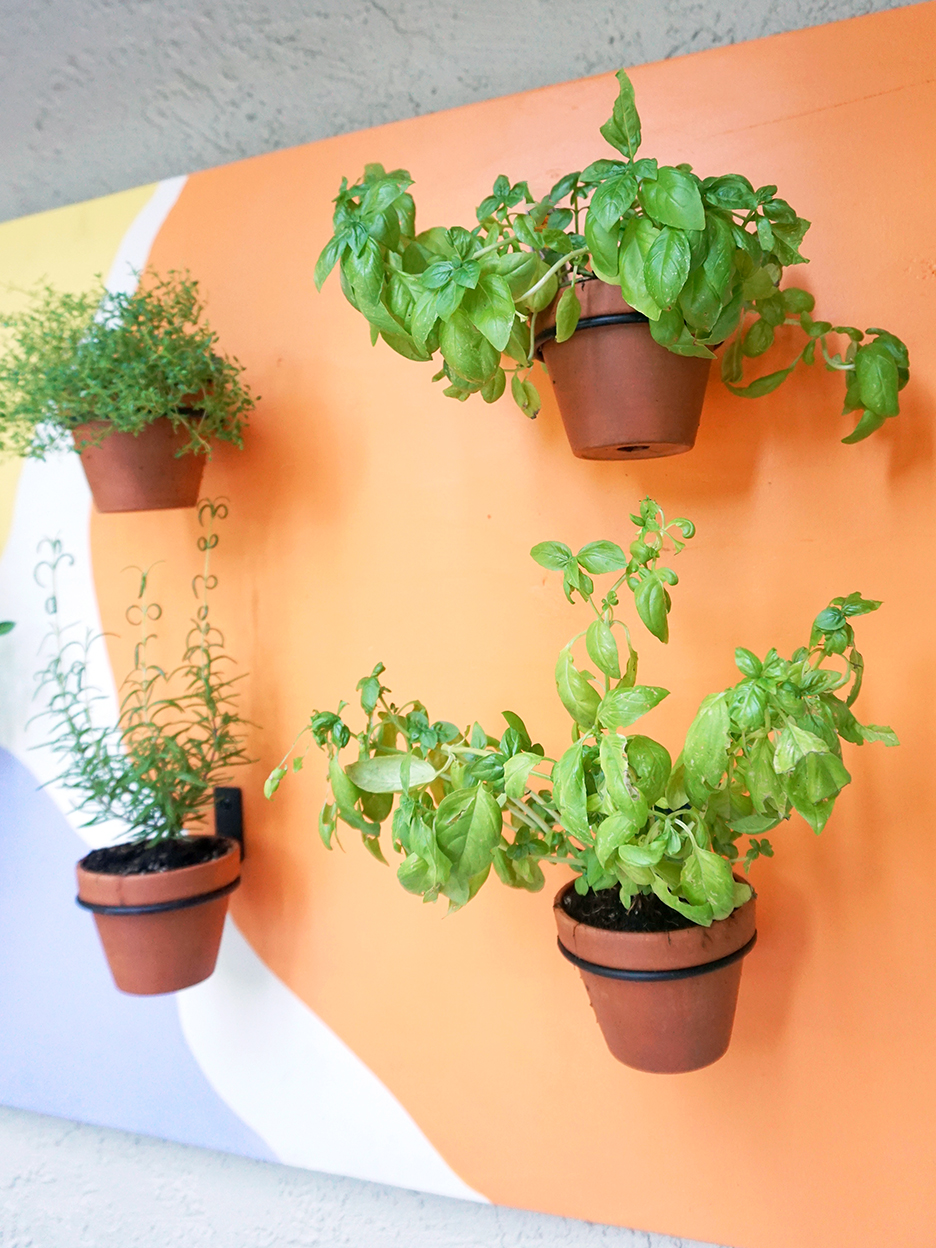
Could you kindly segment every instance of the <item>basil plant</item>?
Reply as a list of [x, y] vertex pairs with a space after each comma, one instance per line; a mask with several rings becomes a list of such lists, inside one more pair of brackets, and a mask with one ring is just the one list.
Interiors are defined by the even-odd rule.
[[[616, 153], [560, 178], [544, 198], [536, 198], [527, 184], [499, 176], [477, 210], [475, 227], [431, 228], [417, 234], [410, 173], [370, 164], [354, 186], [343, 180], [335, 204], [334, 233], [317, 260], [314, 277], [318, 289], [337, 264], [345, 297], [370, 323], [372, 343], [379, 337], [409, 360], [428, 361], [441, 354], [441, 367], [432, 380], [446, 382], [445, 395], [463, 401], [476, 392], [492, 403], [504, 393], [509, 372], [513, 399], [527, 416], [536, 416], [541, 400], [532, 379], [537, 319], [563, 288], [556, 310], [556, 339], [561, 343], [574, 333], [582, 310], [575, 283], [590, 276], [620, 287], [624, 301], [648, 317], [652, 337], [673, 353], [710, 358], [722, 343], [721, 374], [731, 392], [752, 399], [776, 390], [800, 361], [811, 365], [820, 354], [827, 368], [845, 374], [845, 412], [861, 413], [846, 442], [861, 441], [899, 411], [898, 393], [909, 380], [908, 348], [896, 336], [880, 328], [859, 329], [813, 318], [814, 297], [798, 287], [779, 288], [784, 268], [809, 262], [799, 251], [809, 225], [769, 184], [756, 189], [739, 173], [699, 178], [687, 163], [669, 167], [637, 154], [642, 134], [631, 82], [622, 69], [612, 116], [599, 130]], [[742, 385], [744, 360], [765, 354], [780, 329], [789, 324], [801, 331], [801, 346], [787, 366]], [[833, 335], [848, 340], [844, 350], [836, 350]]]
[[[786, 660], [773, 648], [762, 659], [743, 647], [735, 651], [740, 681], [703, 699], [675, 763], [664, 745], [633, 729], [640, 718], [668, 696], [668, 690], [638, 683], [638, 661], [630, 625], [618, 615], [622, 595], [654, 638], [667, 642], [670, 593], [678, 576], [660, 561], [667, 550], [678, 553], [695, 531], [688, 519], [668, 521], [649, 497], [631, 518], [638, 529], [627, 553], [613, 541], [592, 541], [576, 553], [559, 541], [542, 542], [530, 552], [538, 563], [561, 574], [567, 599], [581, 599], [590, 621], [560, 652], [555, 671], [558, 694], [571, 720], [571, 744], [559, 757], [549, 757], [516, 713], [506, 711], [501, 735], [432, 718], [421, 701], [394, 704], [379, 664], [358, 683], [362, 725], [356, 733], [343, 719], [344, 710], [316, 712], [265, 784], [266, 796], [272, 798], [303, 735], [327, 754], [330, 792], [319, 819], [321, 838], [331, 848], [339, 821], [359, 831], [368, 850], [383, 863], [386, 851], [402, 856], [396, 873], [403, 887], [430, 902], [444, 895], [455, 909], [469, 902], [493, 871], [508, 886], [536, 891], [543, 887], [545, 862], [571, 867], [578, 892], [616, 888], [626, 908], [638, 894], [652, 894], [700, 926], [724, 918], [752, 894], [732, 869], [774, 852], [766, 834], [797, 811], [819, 834], [850, 777], [842, 758], [842, 742], [898, 744], [891, 728], [861, 725], [851, 710], [860, 688], [864, 663], [856, 648], [852, 620], [881, 606], [855, 593], [834, 599], [815, 619], [808, 643]], [[611, 579], [599, 596], [594, 577]], [[293, 770], [301, 769], [305, 752], [292, 758]], [[353, 743], [355, 758], [342, 753]]]

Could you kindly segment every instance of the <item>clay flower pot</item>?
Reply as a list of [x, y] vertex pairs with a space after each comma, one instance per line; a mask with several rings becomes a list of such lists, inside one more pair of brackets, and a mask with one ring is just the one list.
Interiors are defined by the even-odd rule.
[[575, 921], [562, 907], [563, 895], [574, 886], [570, 883], [557, 894], [554, 904], [561, 953], [579, 969], [607, 1045], [615, 1059], [637, 1070], [658, 1073], [682, 1073], [705, 1067], [721, 1058], [729, 1046], [742, 968], [742, 960], [756, 941], [754, 898], [708, 928], [696, 926], [668, 932], [633, 933], [604, 930]]
[[624, 302], [619, 288], [592, 278], [576, 284], [583, 312], [574, 335], [563, 343], [555, 342], [555, 313], [558, 297], [537, 321], [536, 354], [546, 364], [571, 448], [577, 457], [589, 459], [635, 459], [675, 455], [691, 450], [696, 437], [711, 361], [706, 359], [674, 355], [650, 336], [647, 318]]
[[238, 843], [230, 839], [224, 856], [192, 866], [146, 874], [118, 875], [86, 870], [87, 857], [77, 864], [78, 904], [92, 911], [115, 984], [124, 993], [148, 995], [179, 991], [211, 976], [217, 960], [229, 895], [240, 883], [241, 852]]
[[[122, 432], [110, 432], [99, 445], [85, 445], [80, 455], [98, 512], [120, 512], [193, 507], [197, 504], [206, 456], [187, 453], [177, 457], [176, 452], [190, 440], [184, 428], [174, 429], [169, 418], [162, 417], [147, 425], [138, 435]], [[76, 427], [72, 432], [76, 448], [108, 427], [108, 422], [92, 421]]]

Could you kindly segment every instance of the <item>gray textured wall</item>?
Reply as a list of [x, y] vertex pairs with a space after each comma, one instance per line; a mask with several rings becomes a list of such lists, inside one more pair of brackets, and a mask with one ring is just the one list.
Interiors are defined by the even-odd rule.
[[[508, 0], [466, 0], [276, 0], [0, 0], [0, 220], [66, 204], [168, 176], [375, 124], [617, 68], [895, 6], [890, 0], [750, 0], [708, 5], [690, 0]], [[675, 1240], [453, 1201], [279, 1167], [0, 1109], [0, 1243], [6, 1248], [267, 1248], [690, 1248]]]
[[0, 219], [22, 215], [322, 137], [630, 65], [893, 7], [893, 0], [742, 0], [706, 4], [691, 0], [479, 0], [203, 0], [0, 0]]
[[0, 1108], [0, 1245], [10, 1248], [535, 1248], [705, 1248], [687, 1241], [463, 1202], [274, 1165]]

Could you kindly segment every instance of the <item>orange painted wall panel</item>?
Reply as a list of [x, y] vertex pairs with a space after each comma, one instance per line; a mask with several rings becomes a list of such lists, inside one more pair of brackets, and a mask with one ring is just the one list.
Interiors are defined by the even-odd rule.
[[[421, 225], [471, 223], [472, 209], [501, 171], [544, 191], [559, 174], [603, 154], [597, 127], [609, 114], [615, 83], [607, 76], [387, 126], [193, 175], [155, 244], [157, 268], [188, 267], [204, 282], [212, 321], [262, 397], [243, 455], [222, 448], [206, 473], [206, 490], [233, 500], [219, 555], [218, 619], [243, 670], [257, 764], [244, 779], [250, 852], [233, 913], [261, 957], [378, 1073], [465, 1181], [496, 1201], [752, 1248], [930, 1246], [936, 1217], [931, 1181], [936, 1152], [936, 919], [929, 899], [934, 815], [927, 788], [934, 752], [932, 629], [934, 393], [936, 6], [930, 3], [633, 70], [648, 155], [692, 162], [701, 175], [733, 171], [771, 182], [813, 223], [805, 248], [813, 263], [788, 277], [814, 292], [823, 316], [891, 328], [909, 341], [913, 371], [901, 416], [859, 447], [842, 447], [841, 379], [813, 369], [756, 404], [731, 397], [713, 376], [694, 453], [669, 460], [601, 464], [572, 459], [549, 391], [539, 420], [528, 424], [509, 402], [453, 404], [422, 368], [368, 343], [367, 326], [342, 298], [335, 277], [318, 296], [310, 280], [339, 180], [375, 160], [412, 170]], [[554, 658], [581, 618], [526, 553], [536, 540], [626, 539], [628, 512], [644, 493], [698, 522], [698, 536], [679, 560], [669, 647], [642, 641], [642, 679], [674, 691], [645, 724], [675, 751], [702, 695], [734, 680], [733, 647], [794, 649], [830, 596], [858, 589], [886, 605], [859, 625], [868, 674], [859, 706], [863, 720], [894, 725], [902, 748], [845, 748], [854, 779], [821, 839], [796, 817], [775, 834], [776, 858], [755, 866], [761, 941], [745, 968], [734, 1041], [726, 1059], [706, 1070], [674, 1078], [640, 1074], [616, 1064], [605, 1049], [576, 974], [556, 953], [550, 906], [559, 875], [536, 897], [490, 885], [458, 916], [421, 905], [345, 833], [346, 852], [325, 853], [314, 829], [323, 786], [316, 758], [267, 805], [259, 786], [312, 708], [332, 708], [379, 659], [396, 696], [423, 698], [434, 716], [497, 725], [502, 707], [516, 709], [555, 753], [568, 725], [551, 683]], [[131, 580], [120, 569], [158, 559], [163, 604], [187, 609], [195, 518], [166, 514], [94, 517], [95, 562], [105, 628], [119, 628]], [[116, 672], [128, 669], [130, 638], [111, 642]]]

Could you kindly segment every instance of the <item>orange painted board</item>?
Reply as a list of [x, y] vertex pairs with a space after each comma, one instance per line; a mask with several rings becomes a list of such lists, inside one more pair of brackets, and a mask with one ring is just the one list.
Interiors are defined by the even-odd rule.
[[[923, 1247], [934, 1243], [936, 1136], [936, 915], [929, 901], [934, 814], [924, 786], [934, 757], [933, 581], [936, 239], [936, 4], [928, 3], [634, 69], [646, 153], [708, 174], [741, 171], [757, 185], [769, 181], [813, 224], [803, 248], [813, 261], [787, 277], [815, 293], [822, 316], [894, 329], [911, 346], [912, 376], [900, 417], [858, 447], [840, 445], [854, 418], [840, 417], [841, 379], [814, 368], [756, 404], [732, 397], [712, 376], [696, 451], [678, 458], [622, 464], [572, 459], [549, 391], [539, 420], [527, 423], [508, 400], [450, 402], [423, 368], [368, 343], [367, 326], [343, 299], [334, 276], [318, 296], [310, 278], [342, 174], [354, 179], [368, 160], [412, 170], [420, 225], [465, 223], [501, 171], [544, 192], [560, 174], [604, 154], [597, 127], [609, 115], [615, 83], [606, 75], [325, 141], [193, 175], [158, 237], [151, 261], [161, 270], [188, 266], [204, 283], [211, 321], [262, 397], [243, 454], [222, 448], [206, 473], [206, 489], [233, 501], [219, 554], [218, 620], [243, 671], [256, 765], [244, 779], [250, 849], [233, 912], [257, 952], [390, 1087], [463, 1180], [495, 1201], [750, 1248]], [[550, 908], [559, 873], [534, 897], [492, 885], [454, 918], [412, 897], [345, 832], [345, 851], [325, 852], [315, 832], [323, 773], [315, 758], [267, 805], [260, 784], [312, 709], [332, 709], [380, 659], [395, 696], [425, 700], [433, 717], [497, 726], [502, 708], [517, 710], [554, 754], [567, 739], [567, 720], [551, 683], [555, 655], [582, 620], [527, 552], [537, 540], [629, 539], [627, 514], [645, 493], [698, 524], [698, 535], [679, 559], [669, 647], [643, 639], [641, 679], [673, 691], [645, 725], [675, 752], [702, 695], [734, 681], [733, 647], [794, 649], [831, 596], [857, 589], [886, 603], [858, 629], [868, 671], [858, 708], [863, 720], [894, 725], [902, 747], [844, 748], [854, 778], [821, 839], [796, 817], [775, 835], [776, 858], [755, 865], [761, 939], [745, 967], [733, 1046], [717, 1066], [681, 1077], [643, 1075], [616, 1064], [605, 1049], [576, 973], [557, 955]], [[92, 533], [104, 628], [118, 630], [129, 589], [119, 570], [159, 559], [163, 605], [188, 607], [193, 515], [96, 516]], [[111, 642], [116, 672], [128, 669], [131, 639]]]

